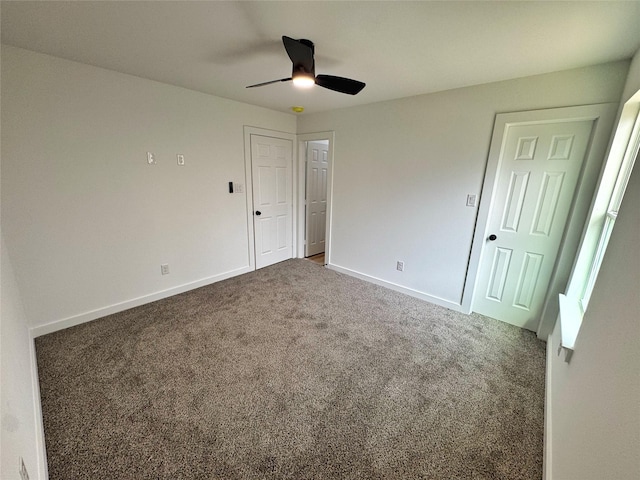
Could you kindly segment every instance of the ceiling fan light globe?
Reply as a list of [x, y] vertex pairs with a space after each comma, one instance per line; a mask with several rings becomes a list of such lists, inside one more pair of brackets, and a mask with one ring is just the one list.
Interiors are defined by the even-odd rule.
[[296, 87], [301, 88], [308, 88], [312, 87], [315, 83], [315, 78], [311, 76], [305, 75], [297, 75], [293, 77], [293, 83]]

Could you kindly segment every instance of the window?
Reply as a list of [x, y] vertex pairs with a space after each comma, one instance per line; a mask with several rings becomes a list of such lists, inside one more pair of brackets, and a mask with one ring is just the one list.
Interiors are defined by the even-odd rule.
[[640, 91], [624, 105], [620, 119], [593, 203], [587, 226], [568, 285], [566, 294], [560, 294], [560, 325], [562, 338], [559, 351], [565, 350], [565, 360], [569, 362], [582, 321], [582, 318], [588, 307], [602, 262], [634, 164], [640, 149]]
[[631, 137], [632, 141], [628, 145], [613, 189], [608, 207], [606, 212], [597, 247], [595, 250], [591, 264], [589, 274], [581, 290], [580, 300], [582, 312], [586, 311], [604, 255], [612, 231], [615, 223], [625, 190], [629, 180], [640, 146], [640, 115], [636, 117]]

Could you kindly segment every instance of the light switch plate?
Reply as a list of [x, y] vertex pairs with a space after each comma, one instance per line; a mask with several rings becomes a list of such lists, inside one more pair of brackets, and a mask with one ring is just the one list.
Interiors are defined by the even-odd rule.
[[244, 193], [244, 185], [241, 183], [234, 183], [234, 192], [237, 193]]
[[475, 207], [476, 205], [477, 200], [477, 196], [474, 194], [468, 194], [467, 197], [466, 206], [471, 207]]
[[177, 154], [177, 165], [182, 166], [186, 165], [185, 164], [185, 156], [182, 154]]
[[151, 152], [147, 152], [147, 161], [149, 165], [153, 165], [156, 163], [155, 154]]

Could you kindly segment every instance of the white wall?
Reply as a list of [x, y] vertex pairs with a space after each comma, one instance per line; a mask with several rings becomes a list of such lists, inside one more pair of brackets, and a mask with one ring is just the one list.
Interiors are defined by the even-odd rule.
[[[440, 303], [454, 307], [460, 305], [476, 218], [476, 209], [465, 206], [467, 194], [480, 194], [494, 120], [496, 113], [619, 101], [628, 67], [627, 61], [495, 83], [300, 117], [298, 121], [298, 134], [335, 129], [333, 218], [330, 264], [412, 290]], [[405, 261], [405, 272], [396, 271], [396, 260]]]
[[44, 478], [39, 476], [45, 467], [42, 452], [41, 422], [40, 417], [38, 391], [34, 382], [35, 362], [33, 347], [11, 264], [4, 240], [1, 240], [1, 270], [0, 309], [1, 317], [0, 341], [1, 345], [0, 372], [2, 383], [0, 398], [1, 412], [0, 447], [0, 477], [4, 480], [19, 479], [19, 458], [23, 459], [31, 479]]
[[551, 385], [549, 398], [551, 418], [551, 476], [546, 480], [598, 480], [607, 478], [619, 480], [640, 478], [640, 406], [640, 322], [639, 318], [640, 306], [640, 255], [636, 252], [640, 233], [640, 217], [637, 212], [640, 201], [640, 170], [636, 167], [621, 208], [587, 313], [584, 318], [571, 362], [567, 364], [554, 353], [560, 341], [558, 324], [549, 343], [550, 380]]
[[[44, 441], [42, 429], [39, 393], [36, 370], [34, 345], [30, 335], [20, 295], [0, 225], [0, 410], [0, 478], [7, 480], [19, 480], [22, 461], [31, 479], [44, 479], [46, 475], [46, 463], [44, 457]], [[3, 106], [6, 99], [0, 94]]]
[[[586, 314], [581, 327], [572, 360], [568, 365], [555, 352], [560, 342], [560, 332], [557, 324], [548, 343], [547, 413], [549, 417], [547, 435], [547, 480], [599, 480], [603, 479], [628, 480], [640, 478], [640, 257], [637, 250], [640, 237], [640, 159], [637, 159]], [[627, 100], [640, 89], [640, 52], [635, 55], [622, 99]]]
[[640, 50], [638, 50], [632, 59], [624, 89], [622, 97], [622, 103], [626, 102], [634, 95], [640, 90]]
[[[246, 201], [245, 194], [228, 194], [228, 181], [245, 181], [243, 124], [295, 134], [296, 117], [289, 115], [16, 48], [2, 46], [2, 230], [9, 248], [28, 323], [33, 327], [63, 320], [57, 327], [90, 319], [161, 296], [246, 271], [249, 264]], [[148, 166], [145, 152], [155, 152], [157, 165]], [[175, 154], [185, 154], [186, 165], [178, 168]], [[160, 275], [160, 264], [169, 263], [170, 275]]]

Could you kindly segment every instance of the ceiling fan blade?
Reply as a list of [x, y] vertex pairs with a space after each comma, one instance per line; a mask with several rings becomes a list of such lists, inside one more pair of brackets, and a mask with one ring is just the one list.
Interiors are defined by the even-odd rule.
[[347, 78], [320, 74], [315, 77], [315, 81], [316, 85], [345, 94], [355, 95], [361, 91], [365, 87], [365, 83], [355, 80]]
[[294, 70], [298, 67], [302, 66], [305, 72], [314, 72], [314, 54], [313, 43], [309, 41], [305, 41], [297, 40], [283, 35], [282, 40], [286, 51], [294, 66]]
[[275, 80], [264, 82], [248, 86], [245, 88], [250, 88], [259, 87], [271, 84], [288, 81], [290, 81], [293, 79], [290, 77], [286, 78]]

